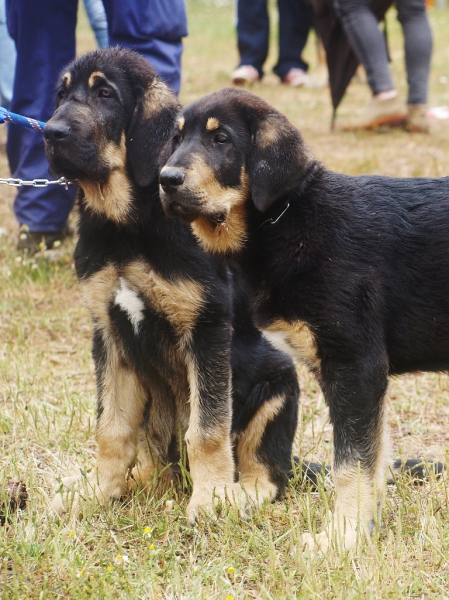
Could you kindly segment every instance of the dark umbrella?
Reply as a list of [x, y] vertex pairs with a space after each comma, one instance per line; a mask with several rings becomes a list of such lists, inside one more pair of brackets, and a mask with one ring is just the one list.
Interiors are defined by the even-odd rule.
[[[315, 28], [325, 48], [329, 75], [329, 84], [334, 112], [333, 110], [332, 128], [335, 120], [336, 111], [359, 64], [359, 60], [354, 52], [341, 23], [333, 7], [332, 0], [310, 0], [315, 14]], [[379, 22], [383, 19], [389, 7], [393, 4], [393, 0], [372, 0], [370, 7]]]

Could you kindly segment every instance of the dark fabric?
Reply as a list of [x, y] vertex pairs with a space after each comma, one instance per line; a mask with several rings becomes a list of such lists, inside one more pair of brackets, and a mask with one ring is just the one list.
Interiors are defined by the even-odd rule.
[[[356, 71], [359, 61], [346, 34], [333, 6], [333, 0], [310, 0], [315, 14], [315, 28], [323, 43], [326, 52], [329, 75], [329, 83], [333, 108], [336, 109], [341, 101], [348, 85]], [[378, 21], [382, 20], [387, 10], [392, 4], [394, 0], [371, 0], [371, 8]]]
[[135, 50], [144, 56], [178, 95], [180, 87], [182, 40], [187, 34], [187, 18], [183, 0], [103, 0], [107, 15], [110, 41], [111, 46], [118, 45]]
[[[384, 37], [378, 27], [376, 18], [371, 8], [371, 0], [335, 0], [335, 5], [347, 35], [358, 58], [366, 70], [368, 82], [373, 94], [392, 89], [394, 85], [388, 63], [388, 54]], [[406, 67], [409, 86], [409, 103], [420, 104], [427, 104], [427, 92], [432, 46], [432, 37], [426, 13], [425, 0], [397, 0], [398, 17], [403, 29], [405, 44]]]
[[[54, 109], [54, 86], [62, 68], [75, 57], [75, 32], [78, 0], [41, 0], [37, 2], [29, 0], [7, 0], [8, 27], [17, 47], [17, 66], [11, 111], [44, 121], [48, 120]], [[181, 70], [182, 36], [186, 34], [186, 18], [183, 0], [106, 0], [105, 5], [108, 14], [111, 44], [119, 44], [134, 49], [143, 54], [175, 91], [179, 91]], [[55, 232], [64, 229], [74, 198], [74, 189], [65, 190], [62, 186], [52, 186], [45, 188], [20, 187], [14, 203], [15, 214], [20, 224], [26, 224], [31, 231]], [[16, 126], [9, 129], [7, 149], [11, 172], [14, 177], [29, 180], [37, 178], [49, 178], [48, 165], [45, 157], [42, 134]]]
[[[273, 71], [282, 79], [292, 67], [308, 70], [308, 65], [302, 60], [301, 55], [306, 44], [313, 14], [310, 7], [305, 0], [278, 0], [279, 18], [279, 59]], [[239, 66], [244, 65], [253, 65], [258, 71], [260, 76], [263, 77], [263, 66], [267, 58], [269, 45], [269, 17], [267, 7], [267, 0], [238, 0], [237, 7], [237, 39], [240, 58]]]
[[[16, 44], [17, 52], [16, 72], [11, 109], [14, 112], [43, 121], [49, 120], [55, 106], [54, 97], [54, 85], [60, 71], [75, 56], [75, 32], [77, 8], [77, 1], [66, 0], [62, 3], [58, 0], [47, 0], [43, 2], [31, 2], [27, 0], [12, 0], [7, 3], [8, 17], [8, 28]], [[46, 188], [20, 187], [14, 203], [14, 210], [19, 223], [28, 225], [31, 231], [55, 232], [64, 229], [74, 200], [74, 189], [65, 190], [62, 186], [51, 186]], [[10, 169], [13, 177], [29, 180], [37, 178], [51, 178], [48, 172], [48, 164], [45, 157], [42, 133], [37, 132], [17, 126], [11, 126], [8, 133], [7, 150]]]

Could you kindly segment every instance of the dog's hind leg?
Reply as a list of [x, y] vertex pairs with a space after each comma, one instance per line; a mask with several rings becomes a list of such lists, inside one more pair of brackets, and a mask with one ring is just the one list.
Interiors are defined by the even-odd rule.
[[[98, 395], [98, 407], [96, 439], [98, 446], [96, 466], [85, 482], [83, 492], [89, 496], [95, 496], [100, 503], [105, 504], [114, 499], [120, 498], [126, 490], [126, 481], [128, 470], [134, 464], [136, 457], [139, 426], [142, 421], [146, 398], [146, 394], [138, 377], [124, 362], [112, 338], [105, 331], [95, 330], [93, 340], [93, 354], [96, 368]], [[70, 507], [72, 511], [79, 511], [79, 495], [81, 489], [69, 491], [66, 497], [63, 488], [53, 500], [52, 507], [58, 513], [66, 512]], [[77, 485], [72, 480], [71, 485]], [[81, 480], [78, 485], [83, 485]]]
[[334, 454], [332, 475], [336, 490], [336, 501], [334, 511], [328, 527], [322, 532], [314, 537], [307, 533], [303, 535], [304, 546], [312, 550], [319, 549], [326, 551], [334, 539], [338, 549], [349, 549], [355, 547], [363, 535], [371, 532], [375, 521], [374, 516], [380, 507], [380, 501], [384, 486], [384, 476], [389, 454], [388, 431], [386, 426], [383, 401], [387, 386], [387, 366], [370, 359], [362, 362], [349, 364], [322, 361], [321, 372], [321, 382], [330, 410], [330, 415], [334, 430]]
[[[266, 349], [266, 359], [257, 372], [257, 382], [243, 404], [244, 411], [249, 409], [254, 411], [242, 432], [237, 435], [236, 452], [239, 482], [244, 493], [253, 505], [261, 505], [265, 499], [273, 501], [283, 493], [291, 469], [292, 447], [297, 424], [297, 413], [299, 392], [296, 371], [288, 358], [273, 349]], [[246, 421], [247, 417], [241, 413], [239, 421]]]

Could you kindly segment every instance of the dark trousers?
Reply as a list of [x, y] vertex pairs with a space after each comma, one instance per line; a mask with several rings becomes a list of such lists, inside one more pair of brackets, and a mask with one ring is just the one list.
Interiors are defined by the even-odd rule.
[[[377, 19], [369, 8], [371, 0], [335, 0], [335, 6], [356, 54], [366, 70], [368, 82], [374, 95], [392, 89], [394, 85], [389, 68], [387, 51], [384, 38], [378, 27]], [[406, 67], [409, 90], [408, 103], [413, 104], [427, 104], [428, 82], [432, 49], [432, 36], [425, 8], [425, 0], [397, 0], [398, 18], [403, 29], [405, 45], [405, 55]]]
[[[309, 31], [313, 21], [313, 15], [311, 7], [305, 0], [278, 0], [279, 20], [279, 59], [273, 71], [282, 79], [292, 67], [308, 70], [308, 65], [302, 60], [301, 55], [306, 44]], [[258, 71], [260, 76], [263, 77], [263, 66], [267, 58], [269, 45], [269, 19], [267, 5], [267, 0], [238, 0], [237, 7], [237, 37], [240, 60], [239, 66], [244, 65], [253, 65]]]
[[[78, 0], [7, 0], [8, 28], [16, 44], [17, 54], [16, 73], [11, 108], [13, 112], [44, 121], [49, 119], [55, 108], [54, 89], [58, 76], [66, 64], [75, 57], [75, 32]], [[141, 52], [176, 91], [179, 91], [181, 66], [182, 36], [186, 35], [186, 18], [183, 0], [105, 0], [104, 5], [108, 16], [110, 45], [118, 44]], [[54, 232], [63, 230], [74, 201], [74, 189], [65, 190], [62, 186], [54, 185], [46, 188], [20, 187], [14, 203], [14, 210], [19, 223], [27, 225], [31, 231]], [[11, 126], [8, 133], [7, 150], [12, 177], [28, 180], [39, 178], [49, 178], [48, 165], [45, 157], [42, 134], [17, 126]]]

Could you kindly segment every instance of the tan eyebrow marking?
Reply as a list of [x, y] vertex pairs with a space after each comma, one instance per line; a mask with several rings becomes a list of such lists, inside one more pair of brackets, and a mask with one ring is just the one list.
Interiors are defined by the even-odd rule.
[[178, 120], [177, 122], [179, 130], [182, 131], [185, 124], [185, 117], [183, 116], [181, 116]]
[[207, 122], [206, 127], [206, 129], [211, 131], [219, 128], [220, 127], [220, 123], [219, 122], [216, 118], [212, 117], [210, 117]]
[[101, 78], [105, 80], [106, 82], [106, 78], [105, 76], [102, 72], [96, 71], [94, 73], [93, 71], [88, 80], [88, 83], [89, 87], [93, 87], [95, 83], [95, 79], [97, 78]]
[[70, 72], [66, 72], [66, 74], [65, 72], [62, 78], [65, 86], [65, 87], [69, 87], [71, 82], [71, 76]]

